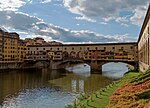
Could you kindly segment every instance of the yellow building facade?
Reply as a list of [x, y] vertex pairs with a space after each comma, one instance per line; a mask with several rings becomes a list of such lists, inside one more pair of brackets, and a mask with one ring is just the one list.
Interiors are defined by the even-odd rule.
[[20, 40], [19, 35], [20, 34], [15, 33], [11, 33], [1, 30], [0, 33], [0, 46], [1, 44], [0, 51], [0, 62], [5, 63], [16, 62], [20, 62], [24, 61], [25, 57], [26, 47], [25, 42], [24, 44], [23, 40]]
[[3, 39], [4, 37], [3, 42], [3, 62], [13, 62], [18, 60], [18, 45], [19, 35], [16, 33], [10, 33], [6, 32], [5, 31], [4, 35]]
[[2, 62], [3, 58], [2, 54], [3, 50], [3, 37], [4, 31], [0, 29], [0, 62]]
[[25, 41], [20, 39], [18, 42], [18, 61], [23, 62], [26, 58], [26, 49], [27, 51], [26, 43], [24, 42]]

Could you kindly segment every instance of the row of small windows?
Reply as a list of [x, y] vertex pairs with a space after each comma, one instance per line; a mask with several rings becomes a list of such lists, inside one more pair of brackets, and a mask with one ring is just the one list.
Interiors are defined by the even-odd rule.
[[[5, 49], [18, 49], [15, 47], [5, 47]], [[26, 50], [26, 48], [17, 48], [20, 50], [21, 49], [22, 50]]]
[[[133, 49], [133, 46], [130, 46], [130, 49]], [[87, 50], [90, 50], [90, 47], [87, 47]], [[95, 50], [98, 50], [98, 47], [95, 47]], [[72, 47], [72, 50], [74, 50], [74, 47]], [[112, 49], [115, 49], [115, 47], [112, 47]], [[124, 49], [124, 47], [121, 47], [121, 49]], [[36, 50], [39, 50], [39, 48], [36, 48]], [[57, 48], [57, 50], [60, 50], [60, 48]], [[67, 50], [67, 48], [64, 48], [64, 50]], [[106, 48], [107, 47], [104, 47], [104, 51]], [[53, 48], [50, 48], [51, 51]], [[81, 50], [82, 50], [81, 46], [80, 49]], [[30, 50], [30, 48], [27, 49]], [[45, 50], [45, 48], [42, 49]]]
[[48, 57], [28, 57], [28, 59], [37, 59], [46, 58]]
[[[125, 57], [127, 58], [121, 57], [123, 58], [111, 57], [104, 57], [98, 56], [97, 58], [100, 59], [123, 59], [134, 60], [134, 58], [129, 58]], [[92, 56], [87, 57], [89, 56], [85, 56], [86, 59], [96, 58], [94, 57]]]

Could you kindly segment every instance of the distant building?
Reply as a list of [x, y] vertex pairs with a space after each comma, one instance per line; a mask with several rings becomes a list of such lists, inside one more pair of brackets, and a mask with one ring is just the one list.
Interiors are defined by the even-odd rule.
[[35, 40], [30, 38], [25, 38], [25, 40], [24, 40], [26, 44], [26, 46], [31, 45], [35, 45]]
[[34, 38], [36, 46], [37, 45], [43, 45], [45, 41], [44, 40], [44, 39], [40, 37], [35, 37], [37, 38]]
[[25, 38], [25, 40], [23, 41], [25, 41], [27, 46], [30, 45], [49, 45], [49, 43], [44, 40], [44, 39], [40, 37], [36, 37], [36, 38], [31, 39], [33, 38]]
[[50, 45], [62, 45], [62, 43], [54, 41], [52, 41], [47, 43]]

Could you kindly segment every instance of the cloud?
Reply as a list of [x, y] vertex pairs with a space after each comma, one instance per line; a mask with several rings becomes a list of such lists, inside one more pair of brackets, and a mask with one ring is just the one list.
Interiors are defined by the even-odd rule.
[[108, 24], [105, 22], [100, 22], [100, 24], [104, 25]]
[[[146, 9], [140, 10], [139, 7], [147, 6], [147, 5], [149, 2], [149, 0], [91, 0], [63, 0], [64, 6], [71, 12], [82, 16], [83, 17], [93, 19], [98, 17], [102, 19], [107, 22], [111, 20], [116, 20], [117, 17], [120, 17], [120, 13], [126, 11], [132, 12], [133, 14], [133, 18], [130, 19], [138, 18], [137, 17], [137, 15], [139, 12], [140, 11], [144, 13], [145, 13]], [[123, 20], [125, 19], [121, 19], [119, 20]], [[143, 14], [140, 15], [143, 16]], [[135, 24], [134, 22], [133, 24]], [[132, 23], [132, 20], [131, 21]]]
[[93, 23], [97, 21], [83, 16], [81, 17], [77, 17], [74, 19], [80, 20], [84, 20], [89, 22], [93, 22]]
[[[20, 31], [19, 33], [24, 36], [20, 36], [22, 37], [27, 37], [40, 36], [46, 39], [55, 40], [63, 42], [100, 42], [121, 42], [128, 41], [130, 40], [129, 35], [125, 34], [121, 35], [105, 35], [98, 33], [92, 32], [87, 30], [83, 30], [77, 31], [61, 27], [51, 24], [49, 24], [45, 23], [42, 19], [38, 19], [40, 18], [34, 16], [30, 16], [27, 14], [25, 14], [20, 12], [16, 12], [10, 11], [12, 12], [4, 11], [0, 11], [0, 25], [11, 30], [13, 29], [15, 31]], [[135, 39], [131, 39], [131, 41], [133, 40]]]
[[129, 27], [129, 25], [124, 23], [121, 23], [121, 25], [125, 27]]
[[144, 11], [148, 8], [146, 6], [142, 6], [137, 8], [133, 11], [136, 12], [134, 14], [130, 19], [131, 23], [135, 25], [141, 26], [142, 23], [146, 13], [146, 11]]
[[1, 15], [0, 19], [0, 23], [3, 27], [3, 25], [6, 27], [10, 27], [15, 29], [22, 30], [30, 31], [30, 30], [33, 26], [31, 25], [37, 22], [42, 22], [42, 20], [37, 18], [38, 17], [30, 16], [27, 14], [22, 13], [20, 12], [6, 11], [0, 11], [0, 17]]
[[49, 3], [53, 0], [41, 0], [40, 3]]
[[125, 22], [129, 22], [128, 21], [127, 17], [117, 17], [115, 21], [119, 23], [122, 22], [127, 23]]
[[0, 0], [0, 11], [17, 11], [20, 7], [24, 5], [26, 3], [22, 0]]

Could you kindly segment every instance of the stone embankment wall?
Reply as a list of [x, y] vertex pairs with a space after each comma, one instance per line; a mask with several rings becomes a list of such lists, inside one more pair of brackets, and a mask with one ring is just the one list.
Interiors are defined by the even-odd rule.
[[[25, 65], [27, 63], [23, 62], [12, 62], [8, 63], [0, 63], [0, 72], [2, 72], [8, 70], [13, 70], [26, 69], [31, 69], [36, 68], [33, 64], [29, 64]], [[38, 67], [38, 66], [37, 65], [37, 67]]]
[[19, 69], [23, 68], [21, 66], [22, 63], [10, 62], [12, 63], [0, 63], [0, 71], [7, 70]]

